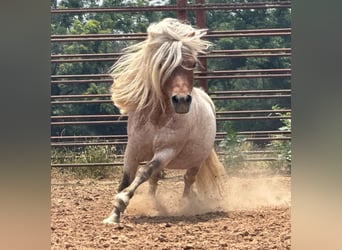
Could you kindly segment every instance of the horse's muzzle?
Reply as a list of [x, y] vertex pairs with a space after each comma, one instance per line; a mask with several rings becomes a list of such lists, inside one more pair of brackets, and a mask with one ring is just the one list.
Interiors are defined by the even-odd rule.
[[180, 114], [184, 114], [189, 112], [190, 108], [190, 105], [192, 101], [192, 99], [191, 95], [187, 94], [189, 95], [174, 95], [171, 97], [171, 101], [175, 112]]

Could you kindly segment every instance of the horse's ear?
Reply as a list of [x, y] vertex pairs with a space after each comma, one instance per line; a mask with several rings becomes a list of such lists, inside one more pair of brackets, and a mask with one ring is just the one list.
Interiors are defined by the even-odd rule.
[[193, 37], [195, 35], [195, 31], [193, 32], [188, 34], [187, 37]]

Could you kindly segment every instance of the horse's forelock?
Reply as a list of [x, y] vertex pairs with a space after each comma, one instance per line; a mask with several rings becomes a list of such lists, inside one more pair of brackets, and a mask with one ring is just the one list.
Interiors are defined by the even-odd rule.
[[156, 93], [156, 98], [163, 98], [161, 89], [166, 80], [170, 77], [175, 68], [181, 65], [184, 58], [190, 58], [197, 62], [197, 55], [200, 53], [204, 53], [210, 44], [200, 38], [206, 33], [206, 30], [196, 29], [193, 28], [189, 25], [184, 24], [175, 19], [166, 18], [159, 23], [150, 25], [148, 29], [148, 34], [147, 45], [150, 49], [147, 56], [150, 60], [148, 72], [149, 71], [152, 79], [151, 83], [152, 87]]

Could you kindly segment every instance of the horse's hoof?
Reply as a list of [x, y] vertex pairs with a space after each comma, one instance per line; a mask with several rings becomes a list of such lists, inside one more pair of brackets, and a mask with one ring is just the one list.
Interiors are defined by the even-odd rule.
[[117, 215], [113, 214], [111, 215], [107, 218], [103, 220], [103, 224], [110, 225], [114, 225], [119, 224], [119, 217]]

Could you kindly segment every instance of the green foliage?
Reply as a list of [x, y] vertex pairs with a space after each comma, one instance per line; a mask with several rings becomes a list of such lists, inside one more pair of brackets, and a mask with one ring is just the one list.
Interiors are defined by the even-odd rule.
[[[287, 172], [291, 172], [292, 151], [291, 150], [291, 140], [280, 141], [275, 140], [270, 143], [270, 144], [266, 145], [270, 148], [274, 148], [279, 152], [278, 155], [278, 159], [286, 166], [286, 170]], [[280, 119], [283, 124], [283, 126], [279, 127], [278, 130], [283, 131], [291, 131], [291, 119]], [[273, 110], [277, 110], [282, 109], [277, 105], [276, 105], [272, 107]], [[288, 113], [285, 113], [285, 116], [291, 116], [291, 112], [286, 112]], [[283, 116], [284, 114], [280, 113], [276, 113], [276, 115], [281, 116]]]
[[[238, 175], [247, 171], [250, 173], [260, 170], [265, 171], [269, 171], [273, 173], [290, 174], [291, 172], [291, 140], [272, 140], [265, 146], [261, 146], [247, 141], [245, 137], [238, 134], [233, 128], [231, 122], [224, 122], [223, 127], [227, 134], [223, 141], [219, 142], [218, 149], [223, 154], [222, 159], [226, 170], [229, 175]], [[280, 119], [283, 125], [278, 128], [279, 131], [291, 131], [291, 119]], [[253, 161], [248, 163], [247, 159], [250, 157], [252, 158], [257, 157], [264, 158], [271, 157], [275, 157], [276, 161], [260, 161], [257, 163]], [[273, 152], [271, 155], [267, 154], [256, 154], [252, 157], [247, 155], [245, 151], [259, 151], [266, 150]], [[291, 116], [291, 112], [281, 113], [277, 111], [276, 115], [281, 116]], [[277, 104], [271, 108], [276, 111], [281, 109]]]
[[243, 153], [243, 149], [248, 147], [250, 145], [246, 142], [246, 138], [237, 134], [231, 127], [230, 123], [225, 123], [225, 126], [227, 134], [224, 139], [219, 143], [218, 147], [218, 151], [222, 152], [224, 154], [223, 155], [222, 159], [228, 174], [236, 173], [238, 171], [244, 168], [245, 156]]
[[[218, 150], [222, 153], [221, 160], [229, 176], [249, 175], [268, 174], [290, 174], [290, 167], [289, 163], [282, 158], [276, 158], [285, 153], [286, 149], [285, 148], [285, 144], [278, 144], [278, 141], [274, 141], [266, 147], [261, 146], [253, 143], [235, 135], [236, 136], [227, 136], [224, 140], [219, 143]], [[248, 151], [253, 152], [260, 151], [260, 153], [256, 153], [252, 155], [247, 154]], [[273, 153], [261, 153], [265, 150], [273, 151]], [[273, 156], [277, 160], [260, 160], [263, 159], [272, 158]], [[261, 158], [258, 160], [254, 161], [253, 158]]]
[[[207, 17], [207, 23], [209, 30], [234, 30], [276, 28], [287, 28], [292, 26], [290, 20], [291, 14], [289, 9], [265, 9], [245, 10], [241, 10], [223, 11], [217, 10], [208, 12]], [[209, 70], [237, 70], [260, 69], [285, 68], [290, 68], [291, 62], [289, 57], [229, 57], [222, 59], [208, 59], [208, 66]], [[291, 88], [291, 81], [287, 78], [242, 78], [240, 79], [213, 79], [208, 81], [209, 91], [232, 90], [257, 90], [280, 89], [287, 89]], [[222, 49], [229, 50], [252, 49], [277, 48], [291, 48], [290, 36], [266, 36], [264, 37], [240, 37], [220, 38], [212, 40], [215, 45], [213, 49], [218, 50]], [[269, 109], [275, 105], [279, 105], [283, 107], [290, 108], [290, 98], [274, 99], [270, 98], [266, 99], [216, 100], [215, 103], [217, 110], [246, 110]], [[237, 131], [254, 130], [274, 130], [282, 124], [276, 120], [270, 120], [266, 121], [262, 120], [257, 121], [253, 120], [249, 121], [233, 121], [232, 126], [233, 130]], [[212, 2], [217, 3], [217, 1], [207, 1]]]
[[[104, 146], [86, 146], [83, 148], [71, 149], [67, 148], [53, 149], [51, 153], [52, 164], [63, 163], [73, 164], [78, 163], [110, 163], [115, 161], [116, 155], [115, 156], [116, 151], [115, 147], [106, 145]], [[72, 167], [67, 169], [63, 168], [62, 171], [72, 173], [75, 177], [80, 178], [90, 178], [101, 179], [109, 177], [115, 170], [114, 167], [109, 166], [107, 167]]]

